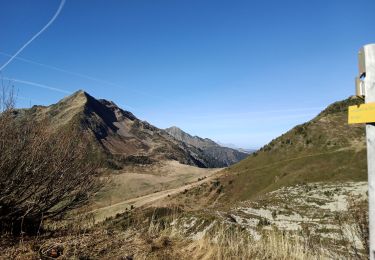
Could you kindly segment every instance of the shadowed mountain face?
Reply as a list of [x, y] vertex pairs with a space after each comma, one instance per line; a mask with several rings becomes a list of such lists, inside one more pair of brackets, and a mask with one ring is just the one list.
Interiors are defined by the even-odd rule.
[[242, 161], [226, 169], [220, 181], [224, 186], [225, 194], [222, 198], [222, 202], [230, 202], [255, 198], [260, 195], [284, 186], [314, 182], [341, 181], [363, 181], [367, 179], [365, 134], [364, 125], [347, 125], [347, 114], [348, 106], [363, 102], [356, 98], [350, 98], [331, 105], [309, 122], [299, 125], [272, 141]]
[[216, 163], [217, 167], [224, 167], [229, 166], [240, 161], [248, 156], [248, 154], [234, 149], [221, 146], [213, 141], [207, 138], [204, 139], [200, 137], [196, 136], [192, 136], [184, 131], [177, 127], [173, 126], [164, 130], [171, 135], [171, 136], [180, 141], [184, 143], [189, 147], [196, 148], [202, 150], [205, 155], [212, 158]]
[[59, 131], [68, 127], [79, 130], [82, 134], [89, 138], [95, 158], [103, 161], [109, 165], [116, 168], [129, 164], [146, 164], [161, 160], [175, 160], [185, 164], [194, 165], [200, 167], [220, 167], [227, 166], [222, 161], [210, 156], [197, 146], [192, 146], [174, 138], [165, 131], [139, 119], [131, 113], [120, 109], [115, 103], [105, 100], [98, 100], [83, 91], [79, 91], [65, 98], [59, 102], [50, 106], [35, 106], [30, 109], [21, 110], [17, 111], [19, 116], [27, 116], [34, 120], [41, 120], [46, 118], [50, 128], [54, 131]]

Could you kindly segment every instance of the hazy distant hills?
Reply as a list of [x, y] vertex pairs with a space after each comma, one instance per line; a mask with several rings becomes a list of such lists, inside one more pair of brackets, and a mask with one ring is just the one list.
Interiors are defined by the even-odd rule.
[[346, 181], [361, 181], [367, 179], [365, 135], [364, 125], [347, 125], [347, 106], [361, 103], [361, 99], [349, 98], [329, 106], [311, 121], [297, 126], [269, 143], [247, 158], [225, 170], [225, 175], [220, 181], [224, 186], [225, 194], [222, 201], [229, 202], [254, 198], [263, 193], [274, 190], [280, 187], [295, 184], [301, 184], [309, 182]]
[[204, 139], [200, 137], [196, 136], [192, 136], [184, 131], [177, 127], [174, 126], [169, 128], [165, 129], [165, 131], [178, 140], [186, 144], [187, 146], [196, 148], [202, 150], [204, 154], [208, 157], [212, 158], [216, 162], [218, 167], [223, 167], [231, 165], [240, 161], [248, 156], [248, 153], [241, 152], [235, 149], [224, 147], [207, 138]]
[[[103, 161], [108, 166], [117, 168], [129, 164], [146, 164], [162, 160], [175, 160], [185, 164], [194, 165], [200, 167], [221, 167], [229, 165], [244, 157], [241, 153], [229, 152], [226, 158], [224, 154], [220, 156], [211, 156], [205, 149], [199, 145], [193, 145], [175, 138], [165, 131], [154, 126], [145, 121], [140, 120], [130, 112], [121, 109], [113, 102], [101, 99], [96, 99], [83, 91], [78, 91], [55, 104], [48, 106], [34, 106], [30, 109], [24, 109], [17, 112], [19, 116], [26, 116], [33, 120], [41, 120], [47, 118], [48, 126], [54, 131], [59, 131], [63, 129], [70, 128], [78, 129], [82, 134], [89, 138], [94, 159]], [[216, 152], [212, 152], [213, 155], [220, 154]]]
[[238, 148], [232, 148], [234, 149], [247, 154], [250, 154], [256, 151], [256, 149], [252, 149]]
[[250, 154], [256, 151], [258, 149], [250, 148], [240, 148], [233, 144], [223, 143], [222, 143], [218, 141], [217, 140], [217, 144], [219, 144], [221, 146], [231, 148], [239, 151], [245, 153]]

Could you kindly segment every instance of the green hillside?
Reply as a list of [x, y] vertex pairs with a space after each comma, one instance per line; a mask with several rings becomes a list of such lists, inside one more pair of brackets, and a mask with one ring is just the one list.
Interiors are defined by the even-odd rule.
[[350, 98], [331, 105], [323, 111], [311, 121], [297, 126], [281, 136], [275, 139], [244, 160], [226, 169], [224, 176], [220, 181], [224, 186], [224, 194], [221, 198], [222, 203], [255, 198], [260, 195], [283, 186], [295, 184], [313, 182], [344, 181], [362, 181], [367, 179], [365, 135], [364, 125], [347, 125], [347, 109], [349, 105], [359, 104], [363, 101], [356, 98]]

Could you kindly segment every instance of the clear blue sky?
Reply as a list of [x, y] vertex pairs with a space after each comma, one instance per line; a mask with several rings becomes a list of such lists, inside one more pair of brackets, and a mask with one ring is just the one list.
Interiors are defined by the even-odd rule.
[[[310, 119], [331, 102], [343, 99], [354, 93], [353, 78], [357, 72], [357, 51], [363, 45], [375, 41], [375, 1], [365, 0], [293, 0], [256, 1], [210, 0], [67, 0], [62, 12], [54, 23], [17, 57], [48, 65], [43, 66], [21, 60], [14, 60], [3, 71], [1, 76], [45, 85], [56, 89], [49, 89], [18, 82], [13, 83], [19, 91], [18, 106], [25, 107], [36, 104], [50, 104], [79, 89], [83, 89], [95, 97], [109, 99], [143, 119], [161, 128], [176, 125], [192, 134], [247, 148], [261, 146], [296, 125]], [[0, 67], [7, 59], [4, 53], [13, 54], [28, 40], [47, 23], [58, 7], [60, 0], [0, 0]]]

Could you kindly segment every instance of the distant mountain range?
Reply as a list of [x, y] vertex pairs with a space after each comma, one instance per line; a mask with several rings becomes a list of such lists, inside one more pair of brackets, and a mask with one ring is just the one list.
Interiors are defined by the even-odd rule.
[[229, 148], [222, 147], [210, 140], [191, 136], [183, 132], [175, 131], [171, 128], [166, 130], [160, 129], [144, 121], [140, 120], [130, 112], [121, 109], [115, 103], [102, 99], [96, 99], [83, 91], [79, 91], [50, 106], [34, 106], [29, 109], [22, 109], [17, 111], [17, 116], [25, 116], [33, 120], [47, 119], [48, 127], [52, 130], [57, 132], [68, 127], [78, 130], [90, 140], [94, 160], [102, 160], [108, 167], [119, 168], [131, 164], [147, 164], [164, 160], [175, 160], [181, 163], [202, 167], [223, 167], [234, 164], [248, 155]]
[[174, 126], [169, 128], [165, 129], [166, 132], [176, 139], [184, 143], [190, 147], [193, 147], [202, 151], [204, 155], [208, 157], [213, 158], [218, 165], [224, 166], [228, 166], [238, 162], [248, 156], [248, 153], [242, 152], [232, 148], [224, 147], [218, 144], [210, 139], [206, 138], [204, 139], [200, 137], [196, 136], [192, 136], [184, 131], [177, 127]]
[[245, 153], [250, 154], [256, 151], [257, 151], [257, 149], [247, 148], [242, 148], [235, 146], [237, 145], [226, 143], [222, 143], [218, 141], [217, 140], [217, 144], [219, 144], [221, 146], [231, 148], [239, 151]]

